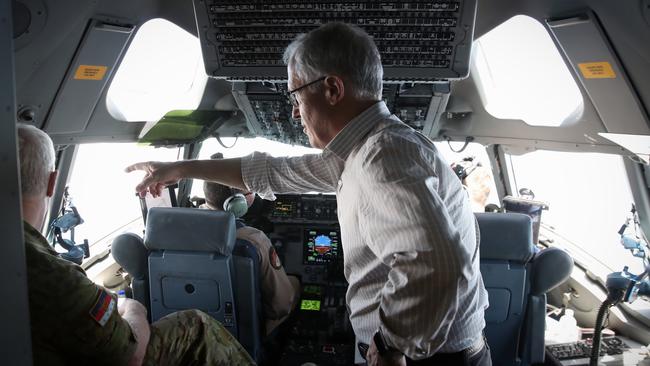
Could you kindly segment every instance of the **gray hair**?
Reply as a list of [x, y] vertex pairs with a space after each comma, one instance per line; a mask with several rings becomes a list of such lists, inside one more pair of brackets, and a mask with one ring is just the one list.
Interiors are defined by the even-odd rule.
[[306, 34], [301, 34], [286, 48], [283, 59], [286, 65], [290, 66], [301, 81], [308, 82], [330, 74], [334, 74], [343, 78], [353, 97], [360, 99], [380, 100], [382, 95], [382, 86], [383, 70], [379, 51], [371, 37], [363, 30], [356, 26], [332, 21]]
[[49, 174], [55, 170], [55, 160], [53, 143], [49, 136], [41, 130], [33, 126], [20, 123], [17, 126], [19, 151], [21, 178], [22, 196], [37, 196], [42, 194], [46, 191], [49, 177]]

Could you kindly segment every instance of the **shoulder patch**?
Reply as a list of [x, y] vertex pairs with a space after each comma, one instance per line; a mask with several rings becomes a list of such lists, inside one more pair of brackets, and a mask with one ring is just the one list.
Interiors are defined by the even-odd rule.
[[116, 302], [114, 298], [104, 289], [100, 288], [98, 292], [97, 300], [96, 301], [89, 311], [90, 316], [102, 327], [107, 323], [112, 313], [115, 308]]
[[269, 250], [269, 260], [271, 267], [277, 270], [281, 268], [282, 264], [278, 255], [274, 247], [272, 245]]

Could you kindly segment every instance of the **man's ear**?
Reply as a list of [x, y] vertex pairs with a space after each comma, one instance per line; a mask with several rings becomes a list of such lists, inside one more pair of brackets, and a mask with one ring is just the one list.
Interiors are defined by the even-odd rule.
[[49, 174], [48, 181], [48, 183], [46, 193], [47, 197], [52, 197], [54, 192], [56, 181], [56, 180], [58, 173], [57, 171], [54, 171]]
[[326, 91], [325, 95], [329, 105], [333, 106], [341, 102], [345, 95], [345, 88], [343, 80], [337, 76], [333, 75], [325, 78], [324, 82]]

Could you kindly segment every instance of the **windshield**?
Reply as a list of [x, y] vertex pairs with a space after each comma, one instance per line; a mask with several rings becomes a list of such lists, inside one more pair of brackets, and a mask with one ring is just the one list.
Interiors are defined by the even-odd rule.
[[[598, 261], [604, 268], [597, 274], [603, 277], [611, 271], [621, 271], [624, 266], [629, 266], [632, 272], [639, 273], [643, 271], [641, 260], [632, 256], [620, 243], [620, 236], [617, 232], [628, 216], [633, 200], [623, 163], [621, 156], [593, 153], [577, 153], [546, 151], [537, 151], [519, 156], [509, 155], [515, 191], [525, 188], [532, 190], [536, 200], [548, 203], [549, 209], [542, 212], [542, 223], [551, 227], [557, 233], [582, 250], [581, 257], [575, 256], [577, 261], [587, 255]], [[594, 266], [591, 271], [598, 271]]]
[[[542, 213], [542, 222], [599, 262], [605, 269], [600, 275], [613, 271], [620, 271], [626, 264], [635, 272], [640, 272], [642, 263], [621, 247], [617, 232], [630, 210], [632, 198], [621, 157], [615, 155], [537, 151], [520, 156], [508, 155], [515, 191], [525, 187], [533, 191], [535, 199], [547, 203], [550, 209]], [[132, 144], [80, 144], [69, 185], [69, 192], [84, 222], [75, 229], [75, 240], [80, 243], [87, 238], [92, 246], [124, 231], [142, 231], [140, 203], [135, 196], [134, 188], [141, 178], [141, 174], [123, 174], [125, 167], [137, 161], [174, 161], [180, 159], [180, 148], [156, 148]], [[224, 138], [221, 142], [213, 138], [203, 142], [198, 158], [207, 159], [218, 151], [226, 158], [245, 156], [254, 151], [266, 152], [274, 156], [298, 156], [310, 153], [320, 153], [318, 149], [289, 145], [261, 138], [247, 139]], [[499, 203], [485, 146], [472, 142], [461, 152], [456, 152], [464, 144], [455, 142], [436, 142], [437, 149], [450, 165], [471, 157], [475, 165], [481, 166], [486, 175], [484, 184], [487, 198], [482, 204]], [[190, 196], [203, 197], [202, 181], [194, 180]], [[475, 207], [475, 211], [482, 211], [482, 207]]]
[[[139, 161], [178, 161], [181, 157], [181, 148], [158, 148], [132, 143], [100, 143], [98, 144], [82, 144], [78, 148], [71, 176], [68, 182], [69, 192], [72, 202], [85, 222], [75, 227], [75, 243], [80, 244], [87, 238], [91, 247], [91, 257], [105, 249], [113, 237], [127, 231], [142, 234], [143, 226], [140, 204], [134, 189], [144, 174], [136, 172], [128, 174], [124, 172], [125, 167]], [[320, 150], [288, 145], [260, 138], [250, 139], [240, 139], [235, 143], [236, 138], [223, 138], [222, 142], [231, 148], [225, 148], [215, 139], [205, 140], [199, 158], [208, 160], [213, 153], [220, 152], [227, 158], [244, 156], [254, 151], [266, 152], [275, 156], [296, 156], [308, 153], [318, 153]], [[202, 181], [194, 181], [192, 195], [203, 196]], [[68, 232], [65, 237], [70, 238]]]
[[140, 181], [143, 175], [132, 173], [128, 174], [123, 171], [127, 166], [139, 161], [176, 161], [179, 156], [179, 148], [157, 148], [139, 145], [135, 143], [99, 143], [97, 144], [82, 144], [78, 148], [71, 176], [68, 182], [68, 191], [72, 200], [84, 222], [75, 228], [75, 240], [77, 244], [83, 243], [83, 239], [88, 239], [91, 249], [91, 257], [104, 249], [108, 245], [109, 239], [125, 231], [132, 231], [142, 234], [143, 224], [139, 201], [135, 192], [135, 187]]

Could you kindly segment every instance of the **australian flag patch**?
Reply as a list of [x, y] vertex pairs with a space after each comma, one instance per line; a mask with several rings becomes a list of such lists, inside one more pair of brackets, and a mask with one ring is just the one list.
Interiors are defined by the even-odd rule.
[[96, 301], [92, 307], [89, 312], [90, 316], [102, 327], [107, 323], [115, 307], [116, 300], [105, 290], [100, 288], [98, 291], [98, 296]]

